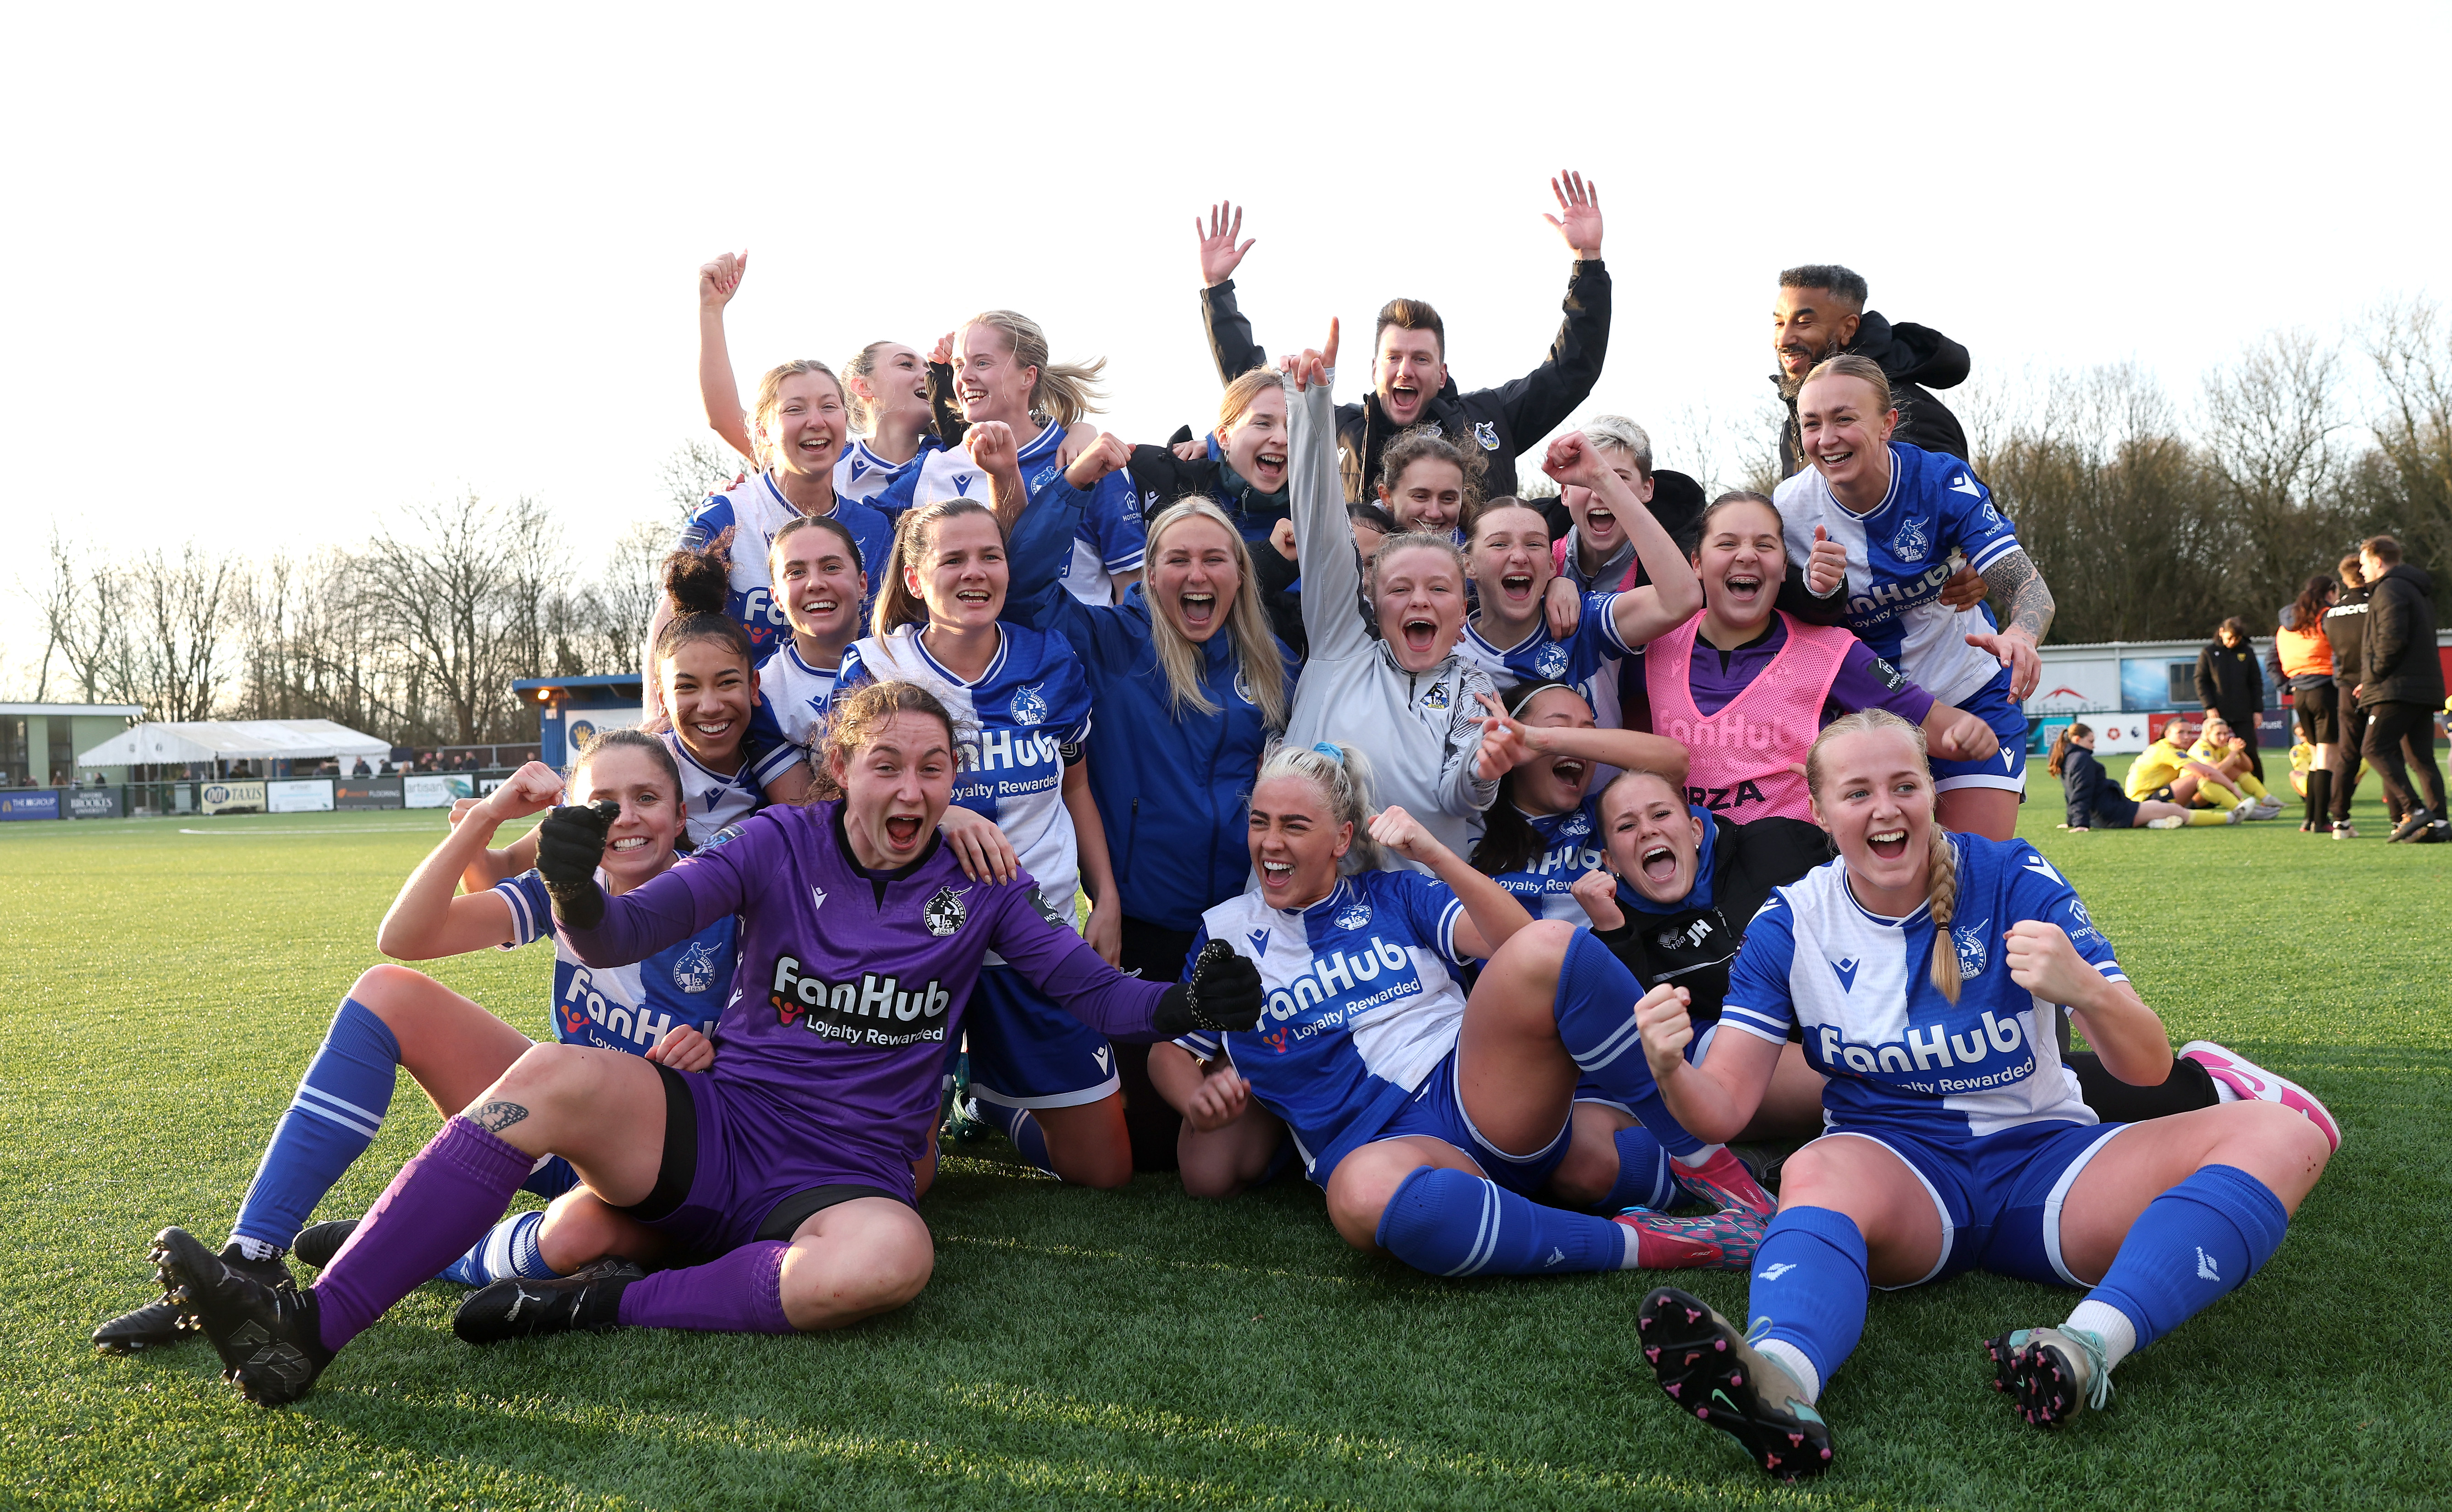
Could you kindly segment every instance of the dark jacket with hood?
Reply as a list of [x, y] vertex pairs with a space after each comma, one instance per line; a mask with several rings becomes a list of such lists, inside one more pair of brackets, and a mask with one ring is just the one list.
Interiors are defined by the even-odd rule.
[[2244, 642], [2238, 647], [2225, 647], [2218, 638], [2201, 649], [2195, 666], [2194, 684], [2202, 706], [2220, 713], [2236, 732], [2252, 740], [2256, 715], [2264, 707], [2263, 672], [2251, 643]]
[[2363, 683], [2357, 699], [2363, 708], [2388, 702], [2440, 706], [2445, 699], [2445, 684], [2438, 645], [2437, 623], [2431, 599], [2432, 580], [2424, 570], [2405, 562], [2389, 567], [2371, 586], [2363, 638]]
[[[1888, 379], [1900, 418], [1892, 439], [1971, 462], [1968, 444], [1959, 421], [1929, 390], [1953, 387], [1965, 381], [1971, 367], [1966, 348], [1928, 328], [1910, 323], [1892, 324], [1875, 310], [1862, 313], [1854, 340], [1845, 348], [1847, 354], [1867, 356], [1878, 363]], [[1805, 464], [1794, 396], [1783, 396], [1787, 420], [1779, 442], [1782, 476], [1793, 475]], [[1782, 379], [1776, 371], [1771, 380], [1776, 387]]]
[[[1434, 426], [1449, 441], [1480, 447], [1486, 465], [1482, 491], [1486, 499], [1517, 493], [1517, 455], [1565, 422], [1591, 392], [1600, 375], [1608, 346], [1612, 285], [1602, 260], [1575, 260], [1563, 305], [1564, 316], [1546, 362], [1522, 377], [1496, 388], [1462, 393], [1452, 378], [1429, 402], [1419, 424]], [[1374, 392], [1367, 392], [1362, 402], [1335, 408], [1341, 468], [1348, 503], [1369, 499], [1385, 445], [1403, 430], [1381, 411]], [[1202, 291], [1203, 319], [1223, 383], [1271, 360], [1236, 305], [1232, 279]]]
[[1794, 883], [1832, 855], [1825, 832], [1810, 823], [1772, 815], [1740, 826], [1722, 815], [1711, 815], [1710, 886], [1698, 888], [1677, 911], [1637, 909], [1631, 886], [1620, 884], [1620, 905], [1626, 920], [1616, 930], [1593, 929], [1593, 938], [1608, 947], [1646, 989], [1668, 982], [1689, 989], [1690, 1015], [1697, 1025], [1716, 1021], [1727, 990], [1729, 971], [1745, 929], [1774, 888]]
[[2326, 610], [2323, 624], [2333, 655], [2335, 686], [2344, 698], [2361, 683], [2363, 673], [2363, 634], [2372, 588], [2368, 586], [2344, 586], [2339, 590], [2335, 604]]

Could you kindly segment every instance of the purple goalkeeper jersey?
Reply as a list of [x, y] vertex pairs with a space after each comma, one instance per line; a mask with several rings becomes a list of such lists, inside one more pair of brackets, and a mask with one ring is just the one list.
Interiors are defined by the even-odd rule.
[[1024, 873], [1009, 884], [973, 883], [939, 842], [906, 869], [869, 873], [856, 865], [842, 832], [840, 803], [769, 808], [742, 823], [734, 840], [685, 858], [661, 876], [608, 904], [598, 928], [560, 932], [582, 962], [594, 965], [638, 961], [727, 915], [739, 916], [738, 968], [713, 1037], [718, 1052], [709, 1077], [752, 1089], [792, 1119], [769, 1136], [777, 1149], [803, 1146], [812, 1139], [918, 1160], [927, 1151], [938, 1116], [946, 1047], [955, 1043], [983, 959], [992, 950], [1080, 1021], [1115, 1040], [1151, 1041], [1151, 1018], [1167, 985], [1123, 977], [1041, 901], [1036, 882]]

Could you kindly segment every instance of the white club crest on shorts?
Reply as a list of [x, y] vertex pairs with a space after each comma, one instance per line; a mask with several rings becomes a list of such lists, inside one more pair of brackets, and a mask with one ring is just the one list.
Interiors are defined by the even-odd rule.
[[1979, 924], [1954, 927], [1952, 933], [1962, 980], [1971, 980], [1981, 976], [1987, 965], [1987, 954], [1984, 940], [1984, 930], [1989, 920]]
[[1340, 909], [1333, 916], [1333, 923], [1340, 929], [1351, 930], [1362, 928], [1368, 925], [1372, 917], [1372, 909], [1367, 901], [1357, 899]]
[[931, 934], [939, 938], [954, 935], [967, 920], [967, 911], [960, 895], [948, 885], [939, 889], [923, 906], [922, 923]]
[[1040, 688], [1044, 685], [1036, 685], [1018, 688], [1013, 696], [1010, 706], [1011, 717], [1017, 725], [1027, 727], [1041, 725], [1048, 716], [1048, 706]]
[[1930, 542], [1919, 522], [1911, 518], [1903, 523], [1889, 544], [1891, 554], [1901, 562], [1912, 563], [1922, 561], [1930, 551]]

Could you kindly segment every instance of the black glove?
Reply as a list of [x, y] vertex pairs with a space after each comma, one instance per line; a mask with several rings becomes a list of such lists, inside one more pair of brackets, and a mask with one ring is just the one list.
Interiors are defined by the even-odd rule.
[[594, 879], [603, 855], [609, 827], [622, 812], [618, 801], [600, 799], [588, 805], [558, 806], [550, 810], [538, 831], [538, 868], [544, 881], [557, 919], [569, 927], [584, 930], [603, 923], [605, 898]]
[[1193, 1030], [1248, 1031], [1256, 1024], [1264, 1005], [1263, 985], [1256, 965], [1223, 941], [1213, 940], [1203, 946], [1188, 982], [1170, 985], [1157, 1005], [1152, 1020], [1154, 1030], [1170, 1039]]

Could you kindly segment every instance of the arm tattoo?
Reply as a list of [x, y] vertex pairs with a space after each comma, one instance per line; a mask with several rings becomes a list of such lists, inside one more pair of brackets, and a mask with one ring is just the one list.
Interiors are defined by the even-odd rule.
[[471, 1116], [471, 1120], [489, 1132], [497, 1134], [528, 1116], [528, 1110], [521, 1104], [503, 1101], [493, 1101], [483, 1104]]
[[2040, 572], [2023, 549], [2013, 549], [1997, 558], [1981, 573], [1990, 593], [2007, 603], [2004, 629], [2026, 629], [2039, 646], [2054, 618], [2055, 602]]

